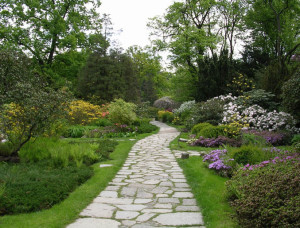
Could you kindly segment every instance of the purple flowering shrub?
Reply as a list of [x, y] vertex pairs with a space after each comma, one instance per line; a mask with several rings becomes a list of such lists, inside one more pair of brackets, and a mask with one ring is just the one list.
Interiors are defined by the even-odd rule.
[[285, 132], [280, 132], [264, 131], [252, 130], [248, 130], [243, 132], [245, 133], [243, 134], [250, 134], [263, 138], [267, 144], [270, 144], [274, 146], [284, 145], [288, 143], [290, 140], [291, 136], [289, 133]]
[[213, 150], [208, 154], [203, 157], [203, 162], [207, 162], [209, 163], [208, 168], [216, 170], [220, 175], [225, 176], [231, 176], [232, 172], [232, 165], [234, 164], [233, 159], [228, 157], [227, 155], [227, 151], [226, 149], [220, 150], [222, 149], [216, 149], [218, 150]]
[[219, 136], [216, 138], [205, 138], [201, 136], [197, 139], [192, 140], [188, 143], [192, 146], [196, 146], [211, 147], [218, 147], [224, 145], [229, 145], [234, 147], [238, 147], [242, 144], [241, 140], [237, 139], [229, 138], [225, 136]]
[[300, 201], [300, 158], [298, 153], [292, 154], [288, 152], [284, 152], [281, 156], [277, 156], [272, 159], [264, 161], [258, 164], [252, 166], [248, 164], [237, 172], [235, 174], [226, 184], [228, 198], [235, 210], [241, 227], [300, 227], [300, 209], [299, 205]]

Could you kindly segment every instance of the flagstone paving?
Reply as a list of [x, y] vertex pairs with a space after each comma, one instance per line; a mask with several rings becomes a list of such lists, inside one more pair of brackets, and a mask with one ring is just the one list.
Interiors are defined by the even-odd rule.
[[80, 218], [66, 228], [98, 228], [125, 227], [140, 228], [163, 227], [204, 227], [202, 216], [199, 208], [181, 169], [176, 161], [175, 156], [168, 147], [170, 142], [179, 135], [176, 129], [159, 122], [155, 121], [151, 123], [161, 128], [159, 133], [148, 137], [139, 141], [133, 146], [125, 163], [112, 181], [94, 200], [91, 204], [80, 213]]

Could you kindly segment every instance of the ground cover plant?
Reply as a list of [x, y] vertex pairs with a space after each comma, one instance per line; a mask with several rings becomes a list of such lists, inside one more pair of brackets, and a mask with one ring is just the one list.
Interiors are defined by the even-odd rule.
[[[93, 168], [94, 174], [90, 179], [77, 188], [74, 192], [70, 193], [69, 197], [60, 203], [55, 205], [50, 209], [45, 210], [38, 212], [26, 214], [11, 215], [7, 215], [0, 217], [0, 224], [9, 228], [34, 228], [47, 227], [51, 228], [60, 227], [64, 227], [73, 222], [78, 216], [81, 211], [102, 191], [113, 178], [122, 166], [126, 159], [129, 151], [136, 141], [133, 141], [126, 139], [122, 139], [116, 147], [115, 151], [110, 154], [110, 160], [106, 160], [104, 164], [111, 164], [114, 166], [103, 168], [99, 168], [99, 162], [91, 166]], [[91, 139], [87, 139], [66, 139], [66, 141], [75, 142], [77, 143], [82, 140], [87, 142]], [[142, 134], [137, 136], [136, 140], [138, 140], [150, 135], [149, 133], [147, 134]], [[96, 139], [92, 139], [93, 143]]]
[[77, 167], [76, 165], [64, 167], [54, 167], [44, 162], [39, 162], [35, 163], [8, 164], [4, 163], [0, 164], [0, 179], [3, 187], [0, 199], [0, 215], [27, 213], [47, 209], [67, 198], [71, 192], [93, 175], [93, 170], [86, 166]]

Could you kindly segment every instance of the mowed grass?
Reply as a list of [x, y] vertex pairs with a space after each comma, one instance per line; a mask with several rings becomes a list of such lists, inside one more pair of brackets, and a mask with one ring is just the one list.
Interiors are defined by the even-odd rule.
[[[73, 192], [70, 195], [67, 199], [51, 208], [51, 209], [33, 213], [7, 216], [0, 217], [0, 227], [11, 228], [59, 228], [64, 227], [75, 221], [79, 214], [108, 184], [122, 166], [126, 159], [131, 148], [135, 143], [137, 141], [131, 141], [127, 139], [124, 141], [120, 141], [114, 152], [110, 154], [111, 159], [102, 163], [114, 165], [111, 167], [100, 168], [99, 166], [101, 163], [97, 163], [92, 166], [94, 170], [94, 176], [80, 186]], [[141, 134], [136, 137], [137, 140], [144, 138], [152, 134]]]
[[200, 206], [206, 228], [233, 228], [238, 227], [237, 222], [234, 218], [234, 213], [227, 200], [226, 199], [226, 191], [225, 182], [229, 179], [216, 175], [213, 170], [209, 170], [202, 161], [202, 158], [193, 156], [188, 159], [178, 159], [178, 162], [183, 171], [188, 183], [191, 187], [198, 204]]

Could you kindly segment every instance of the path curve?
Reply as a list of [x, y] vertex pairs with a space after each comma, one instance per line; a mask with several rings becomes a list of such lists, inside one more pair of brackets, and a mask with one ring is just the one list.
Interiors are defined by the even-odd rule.
[[176, 138], [179, 134], [177, 130], [162, 123], [157, 121], [150, 122], [160, 128], [159, 133], [150, 136], [138, 141], [132, 148], [126, 161], [122, 168], [108, 185], [105, 190], [100, 193], [89, 206], [80, 213], [80, 218], [66, 228], [104, 228], [125, 227], [140, 228], [163, 227], [204, 227], [202, 216], [189, 186], [187, 183], [182, 171], [177, 162], [174, 155], [168, 147], [170, 142]]

